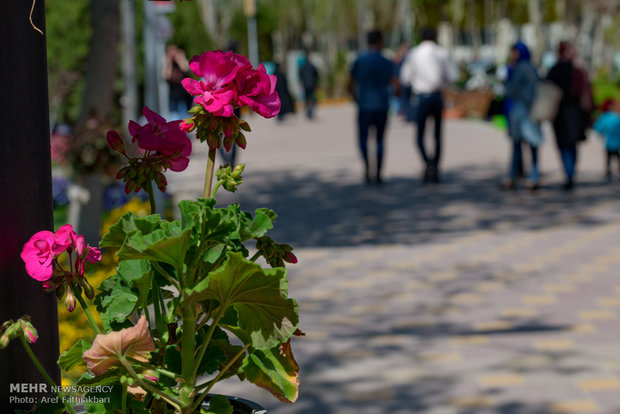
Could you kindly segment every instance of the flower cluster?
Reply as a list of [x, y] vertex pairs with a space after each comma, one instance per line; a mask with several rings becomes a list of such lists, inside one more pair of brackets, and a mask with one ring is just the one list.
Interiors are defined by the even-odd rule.
[[191, 70], [200, 80], [188, 78], [182, 80], [183, 87], [194, 97], [194, 102], [199, 106], [192, 108], [193, 117], [182, 122], [181, 128], [188, 132], [197, 129], [197, 136], [202, 141], [207, 140], [210, 148], [220, 148], [222, 135], [224, 139], [224, 147], [228, 150], [235, 141], [240, 147], [245, 148], [245, 139], [240, 129], [249, 131], [248, 124], [234, 117], [234, 109], [247, 106], [253, 111], [266, 118], [274, 117], [280, 110], [281, 104], [280, 99], [275, 89], [277, 80], [275, 75], [268, 75], [265, 68], [261, 63], [255, 70], [246, 57], [232, 52], [208, 51], [201, 55], [193, 57], [189, 65]]
[[163, 117], [145, 106], [142, 112], [148, 122], [142, 126], [134, 121], [130, 121], [128, 127], [133, 142], [144, 151], [141, 157], [128, 157], [125, 143], [119, 132], [112, 130], [108, 131], [107, 136], [108, 146], [115, 151], [123, 155], [129, 160], [129, 164], [118, 171], [116, 178], [125, 181], [125, 191], [128, 195], [133, 191], [137, 192], [150, 185], [153, 180], [161, 191], [165, 191], [167, 184], [163, 171], [168, 169], [177, 172], [187, 169], [192, 148], [191, 142], [184, 131], [179, 128], [180, 120], [167, 122]]
[[[25, 263], [27, 272], [33, 279], [43, 282], [44, 288], [55, 291], [59, 301], [65, 296], [65, 292], [68, 291], [65, 303], [68, 309], [72, 311], [76, 304], [75, 289], [81, 292], [82, 288], [86, 296], [92, 299], [95, 291], [84, 277], [85, 267], [85, 262], [96, 263], [101, 260], [101, 253], [98, 248], [87, 245], [83, 236], [76, 233], [70, 223], [62, 226], [54, 233], [47, 231], [41, 231], [34, 234], [24, 246], [21, 253], [21, 258]], [[68, 259], [69, 269], [63, 268], [58, 259], [65, 252], [69, 255]]]
[[12, 320], [7, 321], [0, 325], [0, 349], [5, 348], [9, 343], [13, 339], [23, 336], [28, 343], [34, 343], [38, 340], [38, 335], [37, 331], [32, 324], [28, 315], [25, 315], [16, 322]]
[[293, 247], [287, 244], [279, 244], [269, 237], [264, 236], [256, 239], [256, 248], [259, 254], [264, 257], [268, 264], [273, 267], [283, 267], [285, 262], [295, 264], [298, 262], [297, 257], [292, 253]]

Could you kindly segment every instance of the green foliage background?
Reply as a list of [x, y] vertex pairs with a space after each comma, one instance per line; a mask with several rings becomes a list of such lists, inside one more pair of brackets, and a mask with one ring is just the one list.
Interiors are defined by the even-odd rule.
[[46, 0], [46, 29], [48, 72], [49, 80], [50, 109], [52, 121], [56, 120], [73, 123], [79, 115], [88, 56], [89, 40], [92, 32], [90, 22], [89, 0]]

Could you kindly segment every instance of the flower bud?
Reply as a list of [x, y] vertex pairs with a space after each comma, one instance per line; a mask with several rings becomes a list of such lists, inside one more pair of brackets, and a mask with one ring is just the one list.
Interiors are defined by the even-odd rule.
[[236, 181], [231, 179], [232, 180], [228, 180], [223, 183], [223, 186], [227, 191], [234, 192], [238, 189], [236, 187], [237, 183]]
[[42, 286], [46, 291], [50, 292], [54, 290], [55, 289], [55, 285], [53, 281], [49, 280], [43, 283]]
[[233, 177], [231, 178], [240, 178], [242, 173], [243, 173], [245, 166], [245, 164], [240, 164], [236, 166], [235, 167], [232, 172], [231, 176]]
[[70, 289], [69, 289], [65, 298], [65, 305], [69, 312], [73, 312], [76, 306], [76, 300], [77, 300], [72, 290]]
[[239, 128], [250, 133], [251, 129], [249, 125], [246, 121], [240, 120], [239, 124]]
[[86, 297], [91, 300], [95, 297], [95, 292], [93, 288], [88, 282], [85, 278], [81, 280], [83, 290]]
[[179, 126], [181, 130], [187, 133], [191, 132], [195, 127], [196, 126], [193, 120], [192, 119], [188, 119], [182, 121]]
[[297, 257], [291, 252], [287, 252], [282, 256], [283, 260], [289, 263], [296, 264], [298, 261]]
[[147, 380], [153, 382], [157, 382], [159, 378], [159, 373], [153, 370], [146, 370], [142, 372], [142, 376]]
[[55, 294], [58, 300], [61, 301], [64, 296], [66, 289], [65, 285], [63, 284], [59, 284], [56, 289], [55, 292]]
[[34, 343], [36, 342], [38, 338], [38, 334], [36, 330], [32, 324], [30, 322], [23, 319], [19, 320], [21, 327], [22, 331], [25, 338], [29, 343]]
[[7, 347], [10, 341], [10, 338], [8, 334], [6, 333], [2, 333], [4, 334], [0, 335], [0, 349], [3, 349]]
[[107, 132], [106, 137], [108, 145], [111, 149], [118, 152], [122, 154], [126, 154], [126, 150], [124, 140], [117, 131], [111, 130]]
[[240, 132], [239, 132], [236, 138], [236, 142], [239, 147], [245, 150], [247, 143], [245, 136]]

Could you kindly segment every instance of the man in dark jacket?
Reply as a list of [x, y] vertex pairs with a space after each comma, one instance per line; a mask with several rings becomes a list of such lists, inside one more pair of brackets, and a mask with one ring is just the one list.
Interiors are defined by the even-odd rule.
[[309, 54], [306, 50], [305, 57], [305, 61], [299, 70], [299, 75], [304, 91], [306, 115], [308, 119], [312, 119], [314, 115], [314, 110], [316, 103], [316, 89], [318, 85], [318, 72], [316, 67], [311, 62], [309, 58]]

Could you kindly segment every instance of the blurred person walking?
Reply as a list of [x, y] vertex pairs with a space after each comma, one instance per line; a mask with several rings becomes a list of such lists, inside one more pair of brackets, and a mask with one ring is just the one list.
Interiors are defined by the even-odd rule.
[[286, 73], [282, 69], [280, 63], [276, 62], [275, 65], [274, 74], [277, 78], [276, 89], [281, 102], [281, 109], [277, 116], [277, 120], [280, 122], [284, 121], [286, 115], [295, 113], [295, 103], [289, 89], [288, 84]]
[[620, 101], [607, 100], [601, 107], [602, 113], [594, 123], [593, 128], [603, 138], [606, 153], [605, 178], [608, 182], [612, 181], [612, 170], [611, 166], [613, 157], [616, 159], [617, 167], [620, 176]]
[[[425, 29], [422, 33], [422, 42], [409, 51], [401, 68], [400, 75], [400, 80], [402, 84], [411, 86], [411, 90], [417, 100], [417, 113], [416, 117], [417, 129], [417, 145], [421, 156], [425, 164], [425, 169], [423, 175], [423, 183], [433, 182], [439, 184], [439, 165], [441, 153], [443, 98], [441, 90], [451, 83], [457, 80], [458, 72], [456, 65], [451, 61], [448, 51], [436, 43], [436, 31], [432, 29]], [[426, 121], [431, 116], [434, 121], [434, 136], [435, 146], [433, 156], [429, 156], [426, 149], [424, 138], [426, 127]]]
[[532, 119], [529, 112], [534, 101], [538, 76], [536, 69], [532, 64], [530, 51], [524, 43], [518, 42], [511, 48], [510, 55], [511, 66], [506, 85], [506, 96], [510, 101], [508, 112], [508, 132], [512, 142], [512, 156], [508, 178], [502, 182], [503, 189], [512, 189], [516, 188], [519, 172], [522, 167], [523, 158], [523, 142], [529, 146], [531, 154], [531, 168], [526, 188], [536, 191], [539, 187], [538, 154], [538, 147], [543, 141], [543, 136], [540, 124]]
[[384, 147], [384, 136], [387, 125], [390, 93], [390, 84], [398, 91], [398, 84], [393, 63], [382, 55], [381, 51], [383, 47], [383, 38], [380, 31], [372, 31], [367, 34], [368, 46], [369, 50], [359, 55], [351, 68], [348, 88], [358, 106], [358, 132], [359, 148], [363, 159], [365, 170], [364, 179], [366, 183], [371, 183], [371, 176], [368, 152], [368, 139], [370, 127], [374, 127], [376, 135], [376, 157], [374, 178], [378, 184], [382, 183], [381, 171], [383, 163]]
[[181, 83], [183, 79], [190, 76], [188, 60], [184, 51], [174, 44], [169, 44], [166, 50], [163, 72], [163, 76], [167, 83], [169, 88], [169, 110], [171, 119], [182, 119], [188, 117], [188, 111], [192, 104], [193, 98], [185, 89]]
[[309, 58], [309, 52], [305, 50], [305, 58], [304, 62], [299, 69], [299, 77], [304, 91], [305, 109], [306, 117], [313, 120], [316, 103], [316, 91], [318, 84], [318, 71], [314, 64], [313, 65]]
[[561, 41], [558, 47], [558, 61], [549, 71], [547, 79], [559, 86], [563, 94], [556, 117], [552, 124], [555, 134], [556, 142], [565, 172], [566, 180], [563, 186], [564, 190], [569, 191], [573, 189], [577, 160], [577, 143], [586, 139], [586, 130], [590, 123], [590, 119], [593, 106], [592, 91], [586, 70], [575, 63], [575, 46], [569, 41]]

